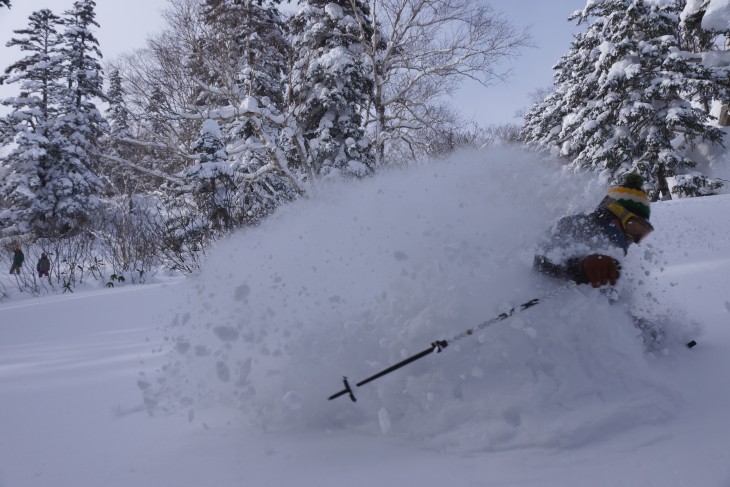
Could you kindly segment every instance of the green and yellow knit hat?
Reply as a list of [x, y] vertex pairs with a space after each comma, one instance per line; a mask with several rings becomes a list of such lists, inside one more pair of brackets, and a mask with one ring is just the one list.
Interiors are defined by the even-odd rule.
[[650, 213], [650, 200], [647, 194], [642, 190], [643, 180], [639, 174], [631, 173], [625, 177], [624, 181], [621, 185], [609, 187], [607, 195], [629, 211], [649, 221]]

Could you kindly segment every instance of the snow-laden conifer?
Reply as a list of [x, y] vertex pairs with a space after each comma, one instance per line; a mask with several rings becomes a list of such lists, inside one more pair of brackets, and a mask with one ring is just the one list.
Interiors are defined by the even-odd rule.
[[216, 121], [208, 119], [203, 123], [199, 139], [194, 143], [193, 148], [198, 158], [195, 164], [186, 171], [185, 178], [192, 183], [192, 193], [197, 201], [203, 226], [209, 226], [216, 230], [231, 230], [234, 225], [235, 211], [240, 210], [236, 204], [234, 177], [234, 173], [228, 161], [228, 155], [225, 150], [219, 125]]
[[291, 90], [295, 116], [306, 147], [307, 166], [314, 176], [338, 175], [353, 176], [362, 176], [372, 172], [374, 161], [373, 147], [363, 130], [363, 115], [372, 97], [372, 70], [367, 63], [360, 37], [362, 26], [370, 26], [369, 7], [359, 0], [306, 0], [292, 20], [292, 42], [294, 55]]
[[8, 47], [18, 47], [24, 56], [6, 68], [1, 80], [7, 85], [16, 86], [19, 92], [17, 96], [5, 99], [1, 102], [10, 111], [1, 119], [3, 142], [9, 149], [2, 159], [2, 179], [0, 183], [0, 218], [5, 233], [29, 232], [31, 222], [37, 220], [36, 193], [44, 188], [48, 182], [47, 168], [58, 158], [60, 153], [56, 122], [59, 112], [60, 97], [64, 89], [62, 80], [63, 70], [59, 52], [61, 39], [58, 31], [61, 19], [48, 9], [31, 13], [27, 28], [14, 31], [16, 35], [7, 43]]
[[109, 88], [107, 92], [107, 99], [109, 106], [107, 110], [107, 116], [110, 127], [110, 134], [121, 137], [125, 137], [129, 136], [129, 130], [130, 126], [129, 119], [129, 112], [126, 106], [124, 98], [124, 91], [120, 74], [118, 69], [114, 69], [109, 76]]
[[98, 26], [95, 17], [95, 2], [91, 0], [77, 0], [70, 10], [65, 11], [62, 21], [64, 28], [60, 52], [63, 58], [63, 75], [65, 79], [65, 88], [59, 97], [55, 136], [51, 142], [58, 148], [58, 156], [48, 160], [42, 167], [43, 183], [37, 194], [35, 209], [39, 216], [37, 231], [44, 234], [65, 234], [76, 229], [86, 221], [97, 206], [103, 185], [96, 173], [97, 163], [95, 153], [98, 139], [106, 122], [97, 108], [95, 100], [105, 98], [102, 90], [103, 72], [100, 62], [101, 54], [97, 40], [91, 29]]
[[236, 214], [234, 225], [259, 220], [275, 209], [281, 202], [294, 198], [299, 191], [299, 178], [289, 169], [284, 148], [290, 138], [289, 133], [282, 132], [286, 125], [284, 94], [284, 81], [288, 66], [288, 45], [284, 34], [285, 26], [280, 13], [273, 2], [221, 0], [205, 2], [202, 31], [192, 58], [191, 67], [201, 86], [196, 109], [220, 124], [221, 138], [226, 147], [238, 204], [242, 212]]
[[693, 63], [681, 48], [678, 34], [680, 5], [672, 2], [646, 2], [642, 0], [607, 0], [600, 2], [589, 2], [583, 10], [576, 12], [569, 18], [587, 26], [586, 31], [576, 36], [569, 52], [555, 66], [555, 90], [527, 114], [523, 133], [528, 144], [566, 158], [571, 166], [598, 170], [608, 179], [615, 179], [628, 172], [639, 171], [649, 184], [652, 197], [668, 196], [666, 177], [682, 173], [696, 165], [686, 154], [699, 142], [719, 143], [722, 133], [710, 123], [709, 114], [691, 101], [699, 93], [706, 97], [722, 96], [725, 85], [701, 64]]

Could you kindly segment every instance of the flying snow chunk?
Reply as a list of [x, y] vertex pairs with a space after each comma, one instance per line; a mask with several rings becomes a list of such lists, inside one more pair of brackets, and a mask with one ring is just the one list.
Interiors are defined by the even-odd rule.
[[230, 382], [230, 372], [229, 368], [225, 362], [219, 361], [216, 365], [217, 378], [223, 382]]
[[230, 326], [217, 326], [213, 328], [213, 330], [217, 337], [223, 341], [228, 342], [232, 342], [237, 340], [239, 336], [239, 332], [234, 328]]
[[292, 411], [300, 409], [302, 405], [302, 397], [297, 393], [293, 391], [288, 391], [283, 398], [284, 404]]
[[246, 299], [250, 293], [251, 289], [248, 285], [244, 284], [239, 286], [238, 285], [235, 289], [234, 294], [234, 299], [237, 301], [242, 301]]
[[403, 261], [408, 259], [408, 257], [406, 253], [402, 251], [395, 251], [393, 254], [394, 258], [399, 261]]
[[390, 416], [386, 408], [381, 408], [378, 413], [379, 424], [382, 434], [386, 435], [390, 431], [392, 423], [391, 422]]

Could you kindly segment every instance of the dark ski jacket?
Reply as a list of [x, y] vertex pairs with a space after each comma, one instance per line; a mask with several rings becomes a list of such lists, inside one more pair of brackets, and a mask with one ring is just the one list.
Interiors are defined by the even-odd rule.
[[14, 253], [13, 261], [12, 266], [15, 267], [21, 267], [24, 261], [24, 255], [22, 251], [20, 250], [15, 250]]
[[50, 270], [50, 261], [48, 257], [44, 257], [42, 256], [39, 260], [37, 264], [37, 271], [40, 273], [48, 273]]
[[626, 255], [630, 243], [619, 229], [615, 227], [611, 217], [604, 209], [598, 209], [592, 213], [567, 216], [558, 221], [553, 231], [540, 246], [534, 260], [534, 268], [541, 273], [564, 280], [571, 280], [578, 284], [585, 284], [589, 282], [581, 266], [583, 259], [592, 254], [601, 254], [610, 256], [619, 261], [621, 256]]

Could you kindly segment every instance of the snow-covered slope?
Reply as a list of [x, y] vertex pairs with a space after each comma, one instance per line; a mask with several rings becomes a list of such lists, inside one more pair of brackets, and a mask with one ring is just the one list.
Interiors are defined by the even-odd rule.
[[[0, 304], [0, 485], [146, 486], [321, 485], [485, 485], [730, 486], [730, 396], [723, 376], [730, 363], [728, 272], [730, 268], [730, 195], [654, 204], [651, 219], [657, 229], [647, 244], [631, 249], [619, 287], [623, 304], [609, 306], [598, 291], [582, 287], [570, 290], [357, 390], [358, 402], [326, 399], [341, 388], [343, 374], [355, 381], [524, 302], [552, 292], [559, 284], [532, 274], [531, 262], [536, 242], [561, 214], [590, 210], [601, 198], [600, 189], [582, 178], [545, 167], [516, 152], [473, 153], [357, 183], [344, 184], [291, 206], [259, 228], [239, 233], [217, 246], [200, 276], [181, 283]], [[628, 306], [665, 324], [668, 335], [664, 350], [647, 355], [627, 313]], [[689, 351], [683, 342], [695, 337], [700, 345]]]

